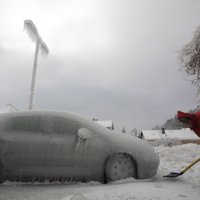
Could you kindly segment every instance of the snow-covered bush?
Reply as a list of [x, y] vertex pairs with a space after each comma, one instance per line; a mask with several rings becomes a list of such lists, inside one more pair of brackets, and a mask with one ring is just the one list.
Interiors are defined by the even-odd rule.
[[173, 138], [162, 138], [162, 139], [154, 141], [149, 142], [152, 144], [150, 145], [157, 146], [161, 146], [161, 145], [165, 146], [169, 146], [170, 147], [182, 144], [181, 141], [176, 138], [171, 139]]

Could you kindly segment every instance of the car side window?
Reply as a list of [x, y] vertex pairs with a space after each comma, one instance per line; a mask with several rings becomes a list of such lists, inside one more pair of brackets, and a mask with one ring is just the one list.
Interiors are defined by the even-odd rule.
[[39, 116], [18, 116], [11, 119], [11, 121], [10, 126], [11, 130], [17, 131], [21, 131], [36, 132], [41, 132], [41, 117]]
[[67, 118], [59, 117], [53, 117], [52, 122], [52, 130], [54, 133], [65, 134], [76, 134], [78, 130], [78, 126], [77, 122], [76, 122], [73, 120]]

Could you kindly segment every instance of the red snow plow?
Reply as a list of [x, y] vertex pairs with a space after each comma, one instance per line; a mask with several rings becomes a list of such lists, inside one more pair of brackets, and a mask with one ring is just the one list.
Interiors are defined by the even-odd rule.
[[[200, 111], [193, 113], [185, 113], [181, 111], [179, 111], [178, 110], [177, 115], [178, 120], [185, 124], [188, 127], [192, 130], [200, 137]], [[200, 158], [199, 158], [195, 160], [194, 160], [191, 164], [184, 168], [182, 171], [178, 172], [172, 172], [167, 175], [163, 176], [166, 177], [171, 178], [175, 178], [181, 175], [182, 175], [194, 165], [200, 161]]]
[[195, 132], [196, 135], [200, 137], [200, 111], [193, 113], [185, 113], [181, 111], [178, 111], [177, 113], [177, 117], [179, 121], [180, 121], [188, 127]]

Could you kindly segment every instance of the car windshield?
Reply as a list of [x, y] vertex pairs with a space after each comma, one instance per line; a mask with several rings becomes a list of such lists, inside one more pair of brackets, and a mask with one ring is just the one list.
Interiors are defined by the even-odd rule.
[[65, 134], [76, 134], [78, 130], [78, 124], [74, 121], [66, 118], [60, 117], [52, 117], [51, 122], [52, 123], [50, 123], [52, 127], [51, 126], [52, 132], [56, 133]]

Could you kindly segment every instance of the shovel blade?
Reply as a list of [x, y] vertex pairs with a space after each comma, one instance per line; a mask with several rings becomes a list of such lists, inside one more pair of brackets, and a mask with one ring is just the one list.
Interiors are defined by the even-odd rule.
[[172, 178], [175, 178], [183, 174], [183, 172], [172, 172], [169, 174], [162, 177]]

